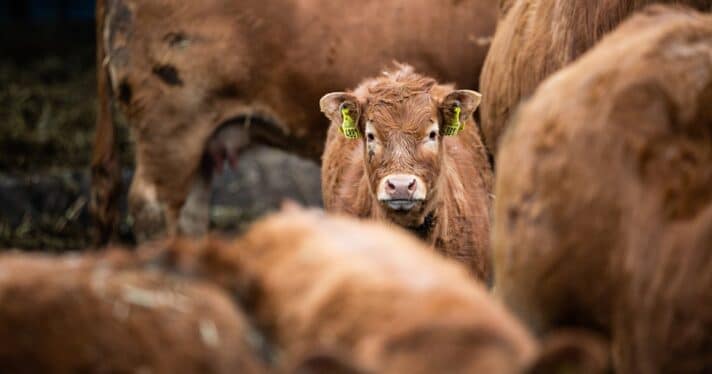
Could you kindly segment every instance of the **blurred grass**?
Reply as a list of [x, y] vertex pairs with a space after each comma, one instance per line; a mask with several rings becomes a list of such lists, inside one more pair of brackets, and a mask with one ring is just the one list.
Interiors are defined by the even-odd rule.
[[[93, 22], [37, 25], [15, 24], [3, 24], [0, 28], [0, 247], [51, 250], [49, 251], [86, 248], [90, 244], [89, 231], [90, 220], [87, 212], [89, 180], [88, 170], [92, 152], [97, 100], [96, 93], [94, 33]], [[131, 166], [131, 153], [126, 126], [119, 126], [120, 151], [125, 166]]]
[[4, 156], [0, 161], [0, 169], [14, 171], [35, 171], [40, 168], [83, 166], [88, 165], [92, 139], [93, 120], [95, 116], [94, 101], [91, 95], [95, 83], [92, 70], [68, 72], [62, 71], [63, 63], [58, 57], [50, 57], [45, 60], [33, 63], [25, 69], [21, 69], [12, 62], [0, 65], [0, 86], [5, 87], [0, 93], [0, 121], [4, 124], [0, 129], [0, 146], [4, 151]]
[[[1, 32], [24, 35], [19, 40], [3, 45], [0, 61], [0, 148], [2, 152], [0, 159], [0, 171], [13, 174], [35, 172], [49, 169], [86, 168], [90, 162], [96, 111], [96, 88], [93, 37], [85, 34], [93, 32], [92, 25], [68, 27], [65, 33], [58, 27], [25, 30], [20, 27], [16, 30], [6, 26]], [[131, 160], [127, 131], [122, 125], [119, 136], [123, 160], [129, 164]], [[28, 44], [26, 50], [15, 45], [24, 41]], [[82, 38], [74, 37], [81, 32]]]

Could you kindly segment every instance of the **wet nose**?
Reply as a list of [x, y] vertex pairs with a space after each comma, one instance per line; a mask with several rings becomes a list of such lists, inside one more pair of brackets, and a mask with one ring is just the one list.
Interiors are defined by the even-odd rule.
[[386, 191], [390, 198], [398, 200], [403, 199], [412, 199], [413, 195], [416, 190], [417, 186], [417, 179], [413, 176], [393, 176], [387, 178], [386, 183]]

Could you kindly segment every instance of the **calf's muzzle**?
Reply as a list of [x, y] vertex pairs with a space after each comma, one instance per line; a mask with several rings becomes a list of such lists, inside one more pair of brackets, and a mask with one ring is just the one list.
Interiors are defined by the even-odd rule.
[[383, 178], [379, 184], [378, 193], [378, 200], [385, 204], [388, 208], [398, 211], [409, 211], [424, 200], [426, 195], [426, 190], [425, 185], [421, 179], [415, 175], [405, 174], [392, 174]]

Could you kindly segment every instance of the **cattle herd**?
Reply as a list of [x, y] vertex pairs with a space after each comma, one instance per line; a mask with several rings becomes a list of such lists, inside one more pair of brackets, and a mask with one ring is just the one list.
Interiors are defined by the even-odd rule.
[[[128, 121], [135, 142], [136, 170], [128, 196], [139, 247], [130, 250], [110, 246], [97, 252], [56, 257], [12, 252], [0, 255], [0, 372], [276, 373], [712, 373], [712, 0], [200, 0], [97, 0], [98, 115], [92, 198], [98, 244], [113, 238], [120, 171], [114, 141], [113, 111], [120, 111]], [[236, 166], [243, 151], [256, 144], [272, 145], [321, 162], [324, 211], [286, 202], [281, 211], [259, 220], [245, 233], [233, 238], [208, 233], [211, 182], [227, 166]]]

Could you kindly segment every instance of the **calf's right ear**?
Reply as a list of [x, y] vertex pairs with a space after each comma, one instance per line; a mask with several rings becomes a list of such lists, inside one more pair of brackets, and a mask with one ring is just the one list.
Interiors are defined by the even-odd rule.
[[341, 124], [339, 128], [341, 132], [346, 138], [355, 139], [361, 136], [358, 126], [361, 110], [358, 100], [355, 96], [344, 92], [336, 92], [327, 94], [320, 99], [320, 109], [332, 123], [336, 123]]
[[482, 95], [476, 91], [468, 90], [455, 90], [448, 94], [442, 101], [440, 107], [445, 123], [441, 131], [445, 135], [457, 135], [463, 129], [465, 124], [469, 119], [480, 104]]

